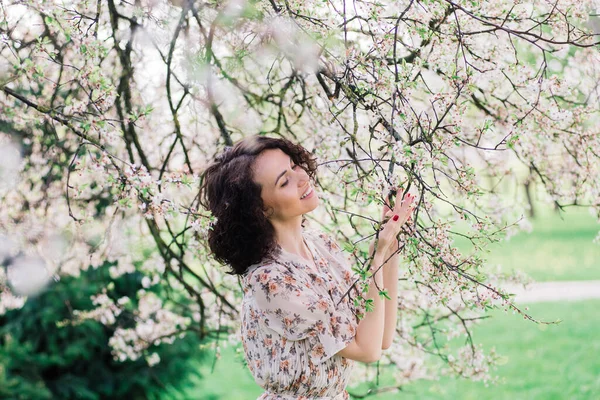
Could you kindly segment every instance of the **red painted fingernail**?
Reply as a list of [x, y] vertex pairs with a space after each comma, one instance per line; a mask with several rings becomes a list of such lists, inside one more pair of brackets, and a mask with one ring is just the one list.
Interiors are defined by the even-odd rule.
[[400, 218], [399, 217], [398, 215], [394, 215], [393, 218], [394, 221], [396, 221]]

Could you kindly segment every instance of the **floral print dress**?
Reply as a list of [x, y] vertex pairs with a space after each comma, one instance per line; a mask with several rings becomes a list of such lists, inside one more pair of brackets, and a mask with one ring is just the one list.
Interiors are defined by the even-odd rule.
[[[303, 233], [304, 240], [311, 252], [316, 266], [308, 264], [303, 258], [288, 252], [278, 246], [278, 254], [272, 262], [251, 265], [243, 277], [243, 291], [241, 336], [248, 366], [257, 383], [266, 390], [258, 400], [303, 400], [312, 399], [345, 400], [350, 397], [345, 389], [349, 379], [354, 361], [335, 354], [350, 343], [356, 334], [358, 315], [364, 311], [353, 304], [360, 289], [357, 274], [351, 271], [349, 263], [338, 245], [326, 233], [305, 229]], [[354, 281], [358, 283], [352, 288]]]

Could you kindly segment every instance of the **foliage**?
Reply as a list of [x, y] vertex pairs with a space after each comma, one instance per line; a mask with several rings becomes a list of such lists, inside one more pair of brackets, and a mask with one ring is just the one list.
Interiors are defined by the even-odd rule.
[[[169, 345], [153, 346], [147, 357], [121, 362], [114, 360], [109, 341], [115, 329], [90, 318], [74, 325], [63, 321], [69, 321], [75, 309], [90, 310], [96, 307], [89, 298], [102, 290], [110, 279], [107, 269], [89, 269], [78, 278], [64, 277], [59, 284], [52, 284], [48, 290], [35, 297], [29, 298], [22, 308], [9, 311], [0, 318], [0, 364], [2, 368], [0, 376], [0, 397], [6, 399], [85, 399], [124, 398], [139, 399], [158, 398], [167, 385], [177, 387], [190, 379], [193, 370], [190, 366], [190, 361], [196, 362], [202, 358], [198, 338], [192, 334]], [[108, 292], [112, 298], [135, 297], [136, 290], [141, 287], [140, 274], [125, 274], [113, 282], [113, 289]], [[124, 312], [118, 317], [117, 326], [132, 325], [134, 316], [131, 312]]]

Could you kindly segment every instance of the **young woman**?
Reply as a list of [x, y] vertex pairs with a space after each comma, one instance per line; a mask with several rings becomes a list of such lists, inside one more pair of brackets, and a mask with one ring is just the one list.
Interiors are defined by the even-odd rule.
[[[396, 237], [402, 226], [410, 217], [414, 198], [408, 195], [404, 201], [398, 196], [394, 210], [384, 208], [384, 217], [390, 217], [379, 234], [378, 245], [373, 257], [371, 271], [386, 263], [371, 277], [370, 288], [364, 297], [373, 300], [374, 310], [362, 313], [352, 300], [359, 290], [352, 285], [357, 280], [339, 246], [325, 233], [304, 228], [304, 215], [318, 207], [319, 199], [313, 185], [316, 168], [316, 162], [303, 147], [286, 140], [261, 136], [253, 136], [240, 141], [223, 153], [204, 171], [201, 192], [201, 201], [217, 219], [209, 232], [208, 243], [216, 259], [231, 266], [233, 274], [241, 275], [244, 295], [241, 312], [242, 324], [242, 338], [247, 364], [256, 381], [266, 392], [258, 399], [265, 400], [331, 399], [336, 400], [348, 399], [346, 388], [354, 360], [372, 363], [380, 358], [382, 350], [390, 346], [396, 326], [398, 263], [387, 261], [398, 245]], [[392, 300], [386, 302], [379, 296], [377, 287], [386, 289]], [[361, 313], [365, 316], [359, 320], [356, 316]]]

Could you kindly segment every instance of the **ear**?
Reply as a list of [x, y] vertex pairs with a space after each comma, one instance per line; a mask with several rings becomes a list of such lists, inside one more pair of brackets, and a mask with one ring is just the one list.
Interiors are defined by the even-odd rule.
[[273, 215], [274, 213], [274, 209], [271, 207], [264, 208], [263, 206], [263, 215], [264, 215], [266, 219], [270, 219]]

